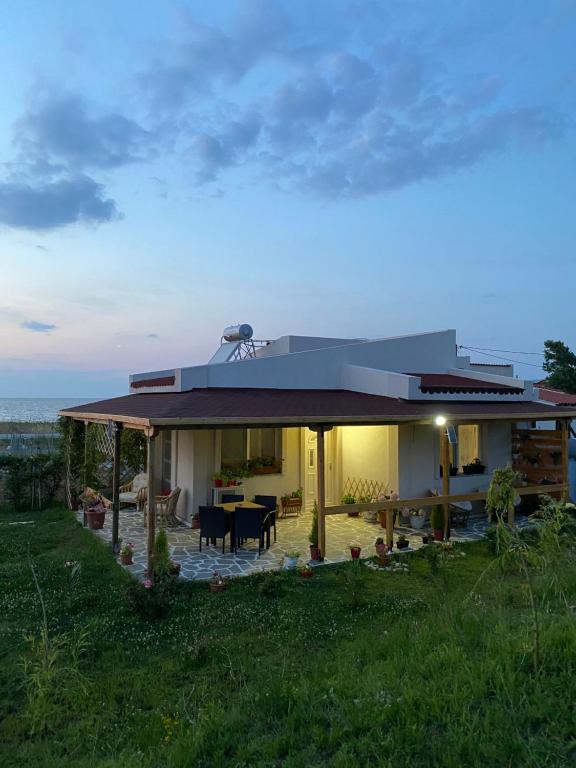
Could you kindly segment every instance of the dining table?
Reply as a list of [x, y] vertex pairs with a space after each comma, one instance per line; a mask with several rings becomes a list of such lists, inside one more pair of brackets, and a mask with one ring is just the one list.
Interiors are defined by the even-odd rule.
[[[246, 501], [239, 501], [235, 502], [222, 503], [217, 506], [223, 509], [230, 516], [231, 546], [231, 552], [233, 548], [233, 543], [235, 540], [235, 514], [236, 508], [245, 508], [266, 510], [265, 506], [254, 502]], [[270, 532], [268, 528], [267, 535], [267, 549], [270, 545]]]

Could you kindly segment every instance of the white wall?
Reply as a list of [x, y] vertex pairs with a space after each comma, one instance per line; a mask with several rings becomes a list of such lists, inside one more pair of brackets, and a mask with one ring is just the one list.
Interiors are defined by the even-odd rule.
[[398, 466], [397, 441], [398, 429], [394, 426], [350, 426], [338, 428], [340, 438], [338, 442], [339, 452], [340, 491], [346, 478], [368, 479], [386, 483], [391, 491], [397, 491], [398, 485]]
[[180, 518], [189, 521], [198, 510], [199, 505], [208, 503], [212, 484], [212, 476], [215, 471], [215, 430], [181, 430], [173, 432], [173, 451], [175, 458], [173, 458], [173, 486], [178, 485], [181, 490], [177, 513]]
[[439, 468], [439, 431], [437, 427], [424, 425], [399, 425], [398, 430], [398, 456], [399, 478], [399, 493], [401, 498], [405, 498], [427, 496], [430, 490], [438, 488]]

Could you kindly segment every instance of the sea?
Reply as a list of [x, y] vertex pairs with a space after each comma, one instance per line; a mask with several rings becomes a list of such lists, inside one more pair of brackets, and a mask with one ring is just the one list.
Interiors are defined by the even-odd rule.
[[0, 398], [0, 423], [15, 422], [53, 422], [57, 420], [59, 410], [88, 402], [94, 402], [99, 398]]

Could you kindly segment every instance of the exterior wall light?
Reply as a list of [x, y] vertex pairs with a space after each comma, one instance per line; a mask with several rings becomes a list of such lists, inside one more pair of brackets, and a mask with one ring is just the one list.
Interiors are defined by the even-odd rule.
[[445, 425], [446, 423], [446, 417], [445, 417], [441, 415], [435, 417], [435, 424], [440, 427]]

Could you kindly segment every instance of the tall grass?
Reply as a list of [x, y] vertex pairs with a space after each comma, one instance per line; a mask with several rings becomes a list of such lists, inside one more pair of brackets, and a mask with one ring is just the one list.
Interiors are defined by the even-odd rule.
[[[526, 561], [530, 590], [521, 561], [504, 557], [504, 539], [497, 554], [485, 542], [440, 552], [438, 558], [411, 555], [409, 573], [372, 572], [361, 563], [317, 569], [311, 581], [289, 572], [235, 580], [223, 595], [209, 595], [205, 585], [183, 584], [175, 591], [167, 618], [151, 622], [135, 614], [126, 598], [127, 577], [104, 547], [62, 510], [29, 516], [34, 526], [4, 526], [15, 517], [0, 518], [0, 609], [2, 617], [0, 684], [7, 694], [0, 703], [0, 761], [3, 766], [187, 768], [191, 766], [336, 766], [570, 766], [576, 762], [574, 723], [576, 636], [573, 607], [576, 602], [576, 563], [570, 517], [546, 509], [533, 532], [517, 540], [539, 556]], [[82, 562], [71, 600], [68, 561]], [[29, 547], [36, 571], [37, 589], [25, 556]], [[538, 661], [535, 657], [534, 608], [538, 617]], [[44, 623], [38, 588], [46, 607]], [[42, 627], [47, 627], [48, 657]], [[36, 638], [27, 644], [24, 633]]]

